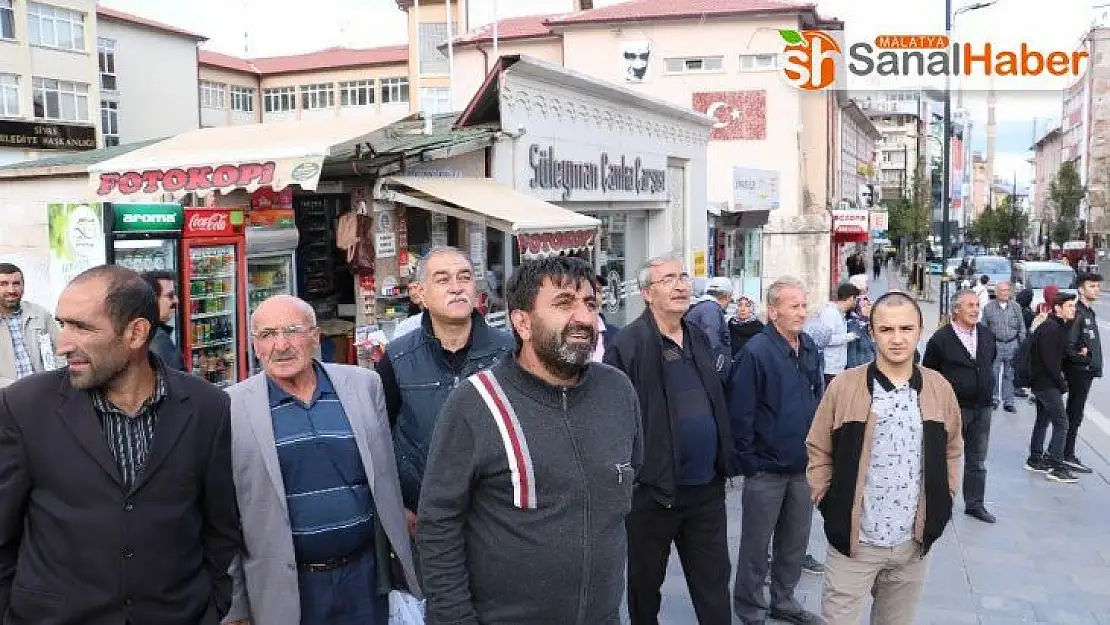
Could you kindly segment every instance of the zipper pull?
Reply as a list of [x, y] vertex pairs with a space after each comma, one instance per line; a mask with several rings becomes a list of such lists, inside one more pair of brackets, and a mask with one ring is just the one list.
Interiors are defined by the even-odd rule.
[[562, 400], [562, 405], [564, 412], [567, 410], [567, 392], [565, 388], [563, 388], [561, 392]]

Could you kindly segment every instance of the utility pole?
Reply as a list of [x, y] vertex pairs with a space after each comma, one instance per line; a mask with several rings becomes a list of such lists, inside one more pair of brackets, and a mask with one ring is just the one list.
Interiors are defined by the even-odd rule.
[[[946, 72], [943, 106], [942, 161], [942, 187], [941, 264], [942, 270], [946, 267], [950, 249], [950, 231], [949, 216], [951, 199], [950, 161], [951, 125], [951, 72]], [[942, 276], [939, 306], [941, 326], [947, 323], [949, 313], [948, 309], [949, 301], [946, 276]], [[947, 36], [951, 39], [952, 23], [952, 11], [951, 0], [945, 0], [945, 31]]]

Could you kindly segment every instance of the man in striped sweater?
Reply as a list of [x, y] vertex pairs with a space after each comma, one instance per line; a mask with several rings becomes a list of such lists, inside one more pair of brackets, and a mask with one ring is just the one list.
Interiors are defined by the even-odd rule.
[[554, 257], [522, 263], [508, 283], [505, 294], [516, 344], [515, 355], [468, 378], [451, 393], [440, 414], [432, 438], [417, 514], [417, 536], [429, 624], [474, 625], [617, 625], [624, 586], [626, 547], [624, 519], [632, 504], [632, 491], [640, 461], [640, 425], [637, 395], [627, 377], [611, 366], [591, 361], [598, 337], [598, 289], [591, 266], [576, 258]]

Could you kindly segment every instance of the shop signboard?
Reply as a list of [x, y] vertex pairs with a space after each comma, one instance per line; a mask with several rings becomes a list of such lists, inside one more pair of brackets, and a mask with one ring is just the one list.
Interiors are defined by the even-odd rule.
[[524, 153], [522, 167], [525, 171], [522, 179], [527, 186], [521, 190], [546, 201], [667, 201], [667, 161], [664, 155], [652, 153], [627, 153], [579, 143], [564, 143], [552, 140], [541, 143], [532, 143]]
[[872, 211], [870, 214], [870, 230], [877, 232], [885, 232], [888, 228], [888, 213], [885, 211]]
[[833, 219], [833, 234], [867, 234], [869, 226], [869, 210], [850, 209], [848, 210], [836, 210], [832, 211]]
[[705, 251], [695, 251], [693, 254], [693, 270], [695, 278], [703, 278], [707, 277], [707, 260]]
[[92, 150], [97, 148], [96, 127], [89, 125], [80, 125], [4, 120], [0, 120], [0, 147], [11, 147], [37, 151], [44, 150]]
[[597, 230], [581, 230], [577, 231], [551, 232], [527, 234], [517, 234], [516, 237], [520, 255], [524, 257], [531, 257], [552, 255], [564, 252], [569, 252], [589, 247], [593, 244], [597, 234]]
[[201, 166], [164, 167], [113, 171], [94, 171], [89, 180], [97, 198], [122, 201], [149, 196], [172, 195], [176, 197], [188, 192], [206, 195], [213, 191], [225, 194], [236, 189], [244, 188], [253, 191], [263, 186], [282, 191], [290, 184], [297, 184], [308, 190], [316, 190], [322, 165], [322, 157], [307, 157], [237, 163], [217, 163]]
[[733, 211], [766, 210], [778, 210], [780, 201], [779, 182], [779, 172], [774, 171], [735, 166], [733, 170]]
[[231, 236], [238, 234], [238, 229], [243, 223], [243, 212], [239, 210], [223, 209], [186, 209], [185, 217], [184, 235], [188, 237]]
[[121, 233], [126, 232], [157, 232], [178, 231], [182, 230], [184, 221], [184, 210], [180, 204], [174, 203], [117, 203], [112, 205], [113, 219], [113, 232]]
[[48, 272], [53, 302], [68, 283], [84, 270], [106, 263], [106, 249], [102, 218], [102, 204], [53, 203], [47, 205], [49, 251]]
[[296, 227], [295, 211], [292, 209], [270, 209], [268, 210], [253, 210], [248, 213], [246, 217], [248, 225], [255, 228], [278, 229], [291, 229]]

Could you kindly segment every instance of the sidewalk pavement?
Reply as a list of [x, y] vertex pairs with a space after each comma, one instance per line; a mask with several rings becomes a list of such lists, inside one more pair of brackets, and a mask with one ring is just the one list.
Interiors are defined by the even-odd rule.
[[[1081, 477], [1079, 484], [1063, 485], [1047, 481], [1043, 475], [1022, 470], [1035, 413], [1031, 403], [1021, 400], [1016, 414], [995, 411], [988, 459], [987, 506], [998, 518], [998, 524], [987, 525], [964, 515], [962, 501], [957, 494], [951, 523], [932, 551], [931, 571], [918, 614], [916, 625], [1004, 625], [1026, 623], [1061, 625], [1110, 625], [1110, 497], [1110, 464], [1084, 441], [1078, 451], [1097, 473]], [[697, 623], [678, 559], [673, 553], [664, 587], [660, 622], [669, 625], [693, 625]], [[729, 546], [734, 565], [741, 533], [741, 489], [738, 480], [727, 493]], [[805, 572], [795, 594], [809, 610], [819, 613], [823, 577]], [[819, 516], [815, 511], [809, 552], [823, 562], [827, 547]], [[937, 303], [923, 303], [927, 333], [935, 329], [938, 316]]]

